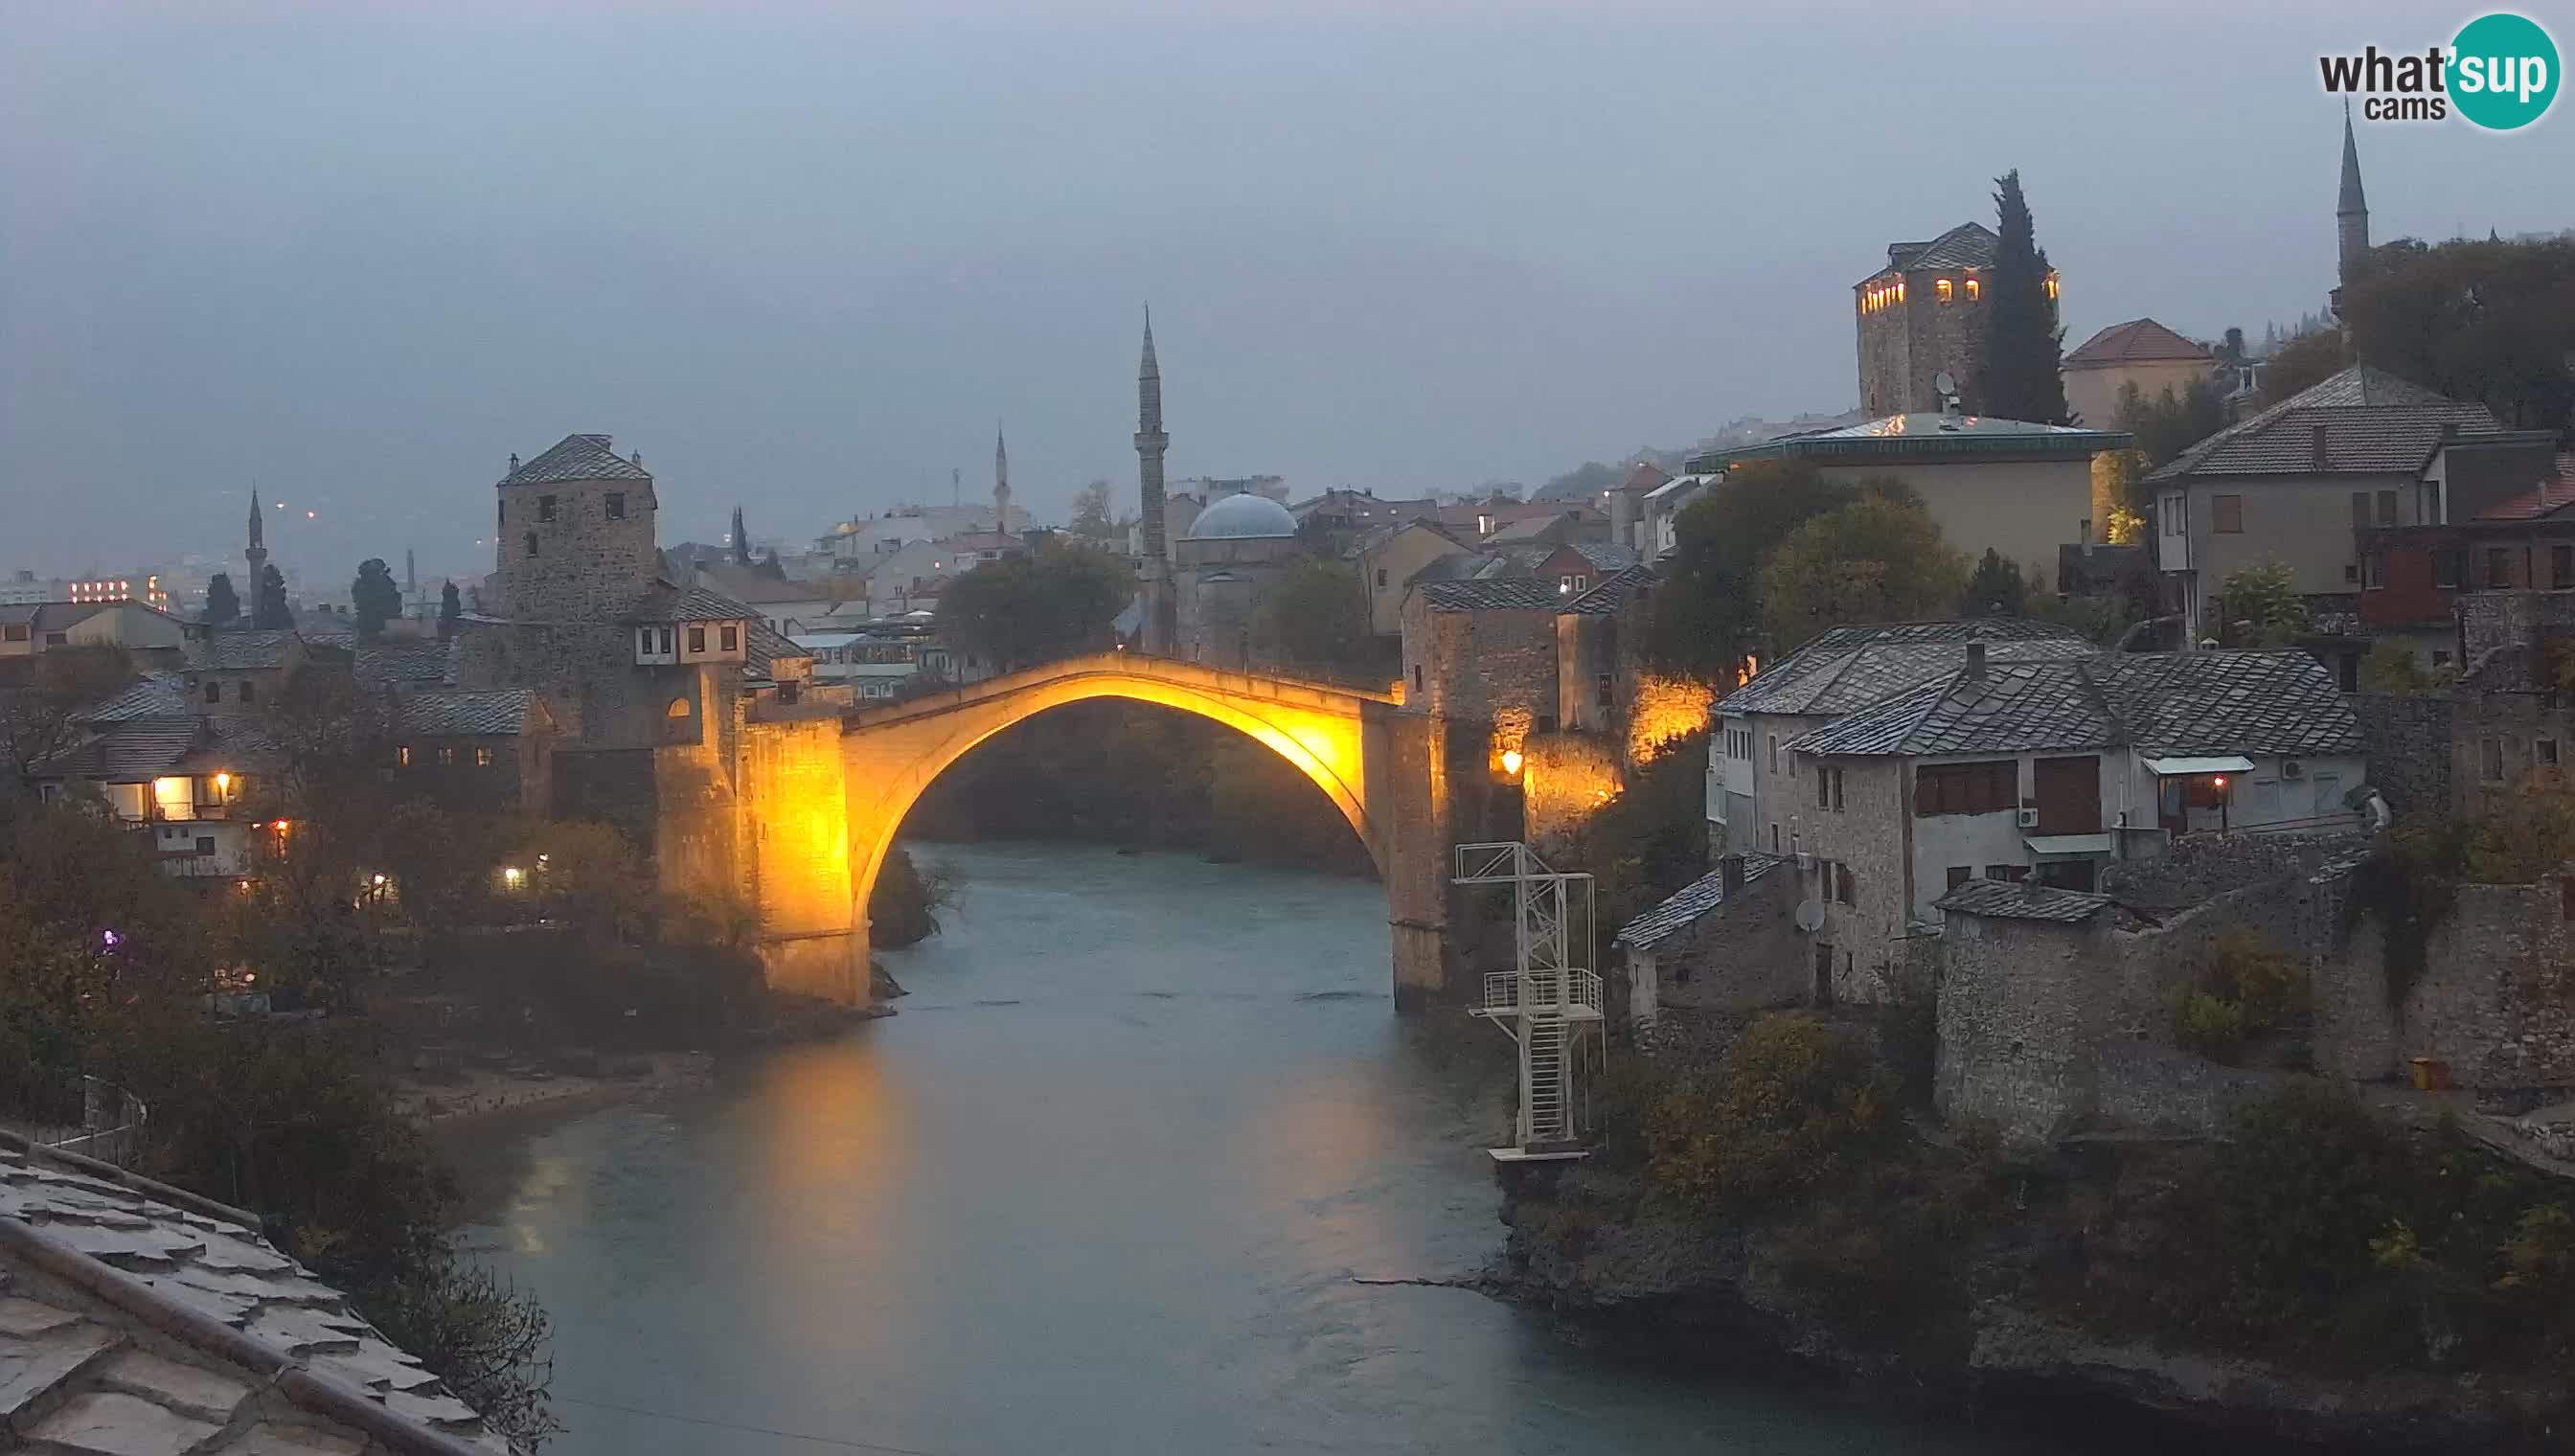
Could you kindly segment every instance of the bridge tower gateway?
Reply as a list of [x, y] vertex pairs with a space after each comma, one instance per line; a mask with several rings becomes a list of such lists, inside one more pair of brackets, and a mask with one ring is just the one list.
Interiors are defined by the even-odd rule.
[[1480, 998], [1468, 1013], [1501, 1024], [1517, 1045], [1519, 1096], [1514, 1145], [1486, 1149], [1497, 1162], [1564, 1160], [1586, 1155], [1580, 1139], [1590, 1126], [1589, 1086], [1606, 1064], [1600, 976], [1578, 963], [1597, 942], [1592, 875], [1552, 871], [1524, 842], [1506, 841], [1456, 845], [1454, 884], [1512, 886], [1516, 968], [1483, 975]]

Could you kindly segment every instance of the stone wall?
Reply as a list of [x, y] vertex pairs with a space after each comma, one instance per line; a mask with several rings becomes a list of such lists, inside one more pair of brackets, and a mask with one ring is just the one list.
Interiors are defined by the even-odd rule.
[[1617, 748], [1608, 740], [1590, 732], [1560, 732], [1529, 735], [1522, 744], [1524, 821], [1529, 843], [1543, 855], [1563, 850], [1593, 814], [1623, 791], [1622, 764]]
[[[498, 614], [523, 622], [558, 624], [615, 623], [658, 577], [661, 563], [656, 538], [657, 503], [650, 477], [640, 480], [512, 485], [498, 489], [496, 570], [486, 590], [496, 595]], [[623, 516], [610, 516], [611, 496], [616, 497]], [[546, 500], [553, 501], [552, 520], [543, 519]], [[537, 551], [527, 550], [532, 537]]]
[[[2428, 937], [2423, 966], [2398, 1006], [2391, 1007], [2387, 945], [2382, 917], [2365, 911], [2348, 917], [2349, 939], [2340, 941], [2346, 899], [2337, 897], [2315, 930], [2333, 952], [2318, 977], [2316, 1051], [2319, 1066], [2359, 1080], [2404, 1076], [2415, 1056], [2446, 1060], [2456, 1083], [2475, 1088], [2562, 1088], [2575, 1086], [2575, 935], [2569, 935], [2575, 890], [2566, 876], [2549, 876], [2534, 884], [2471, 884], [2459, 886], [2452, 909]], [[2357, 891], [2347, 883], [2336, 887], [2344, 898]]]
[[2365, 738], [2370, 783], [2378, 788], [2395, 815], [2447, 814], [2454, 804], [2453, 739], [2457, 704], [2449, 697], [2366, 693], [2346, 699], [2360, 725]]
[[2225, 1066], [2177, 1048], [2147, 1040], [2110, 1038], [2096, 1047], [2094, 1121], [2114, 1129], [2207, 1137], [2222, 1131], [2234, 1110], [2292, 1080], [2294, 1073]]
[[2550, 691], [2462, 691], [2458, 694], [2446, 741], [2451, 787], [2450, 810], [2460, 816], [2478, 816], [2495, 810], [2507, 797], [2526, 791], [2534, 771], [2564, 771], [2575, 743], [2575, 695]]
[[2575, 595], [2525, 592], [2478, 592], [2457, 594], [2453, 604], [2464, 654], [2463, 667], [2473, 670], [2489, 652], [2513, 646], [2528, 646], [2548, 638], [2575, 636]]
[[2095, 1051], [2107, 1023], [2116, 965], [2108, 913], [2077, 923], [1964, 915], [1950, 915], [1941, 940], [1944, 964], [1938, 999], [1934, 1102], [1945, 1120], [1988, 1120], [2013, 1139], [2046, 1139], [2063, 1133], [2093, 1108], [2098, 1088]]
[[1556, 616], [1552, 610], [1437, 612], [1417, 592], [1402, 608], [1405, 708], [1455, 720], [1491, 722], [1512, 715], [1536, 730], [1552, 726], [1557, 712]]
[[1744, 1013], [1761, 1008], [1802, 1003], [1808, 999], [1812, 977], [1800, 969], [1806, 937], [1794, 927], [1797, 881], [1787, 870], [1775, 868], [1748, 881], [1693, 924], [1645, 951], [1628, 951], [1626, 975], [1654, 977], [1656, 1039], [1687, 1041], [1697, 1023], [1738, 1025]]
[[2157, 858], [2113, 860], [2100, 867], [2099, 888], [2123, 903], [2151, 911], [2179, 910], [2246, 887], [2300, 879], [2330, 863], [2348, 860], [2367, 851], [2371, 842], [2367, 834], [2306, 834], [2195, 835], [2171, 840]]

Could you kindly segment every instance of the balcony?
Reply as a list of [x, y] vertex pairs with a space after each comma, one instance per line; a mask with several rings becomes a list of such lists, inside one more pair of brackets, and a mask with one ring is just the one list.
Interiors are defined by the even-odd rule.
[[1553, 1014], [1567, 1020], [1598, 1020], [1602, 1013], [1602, 981], [1594, 972], [1577, 969], [1542, 969], [1525, 972], [1511, 971], [1487, 972], [1483, 977], [1481, 1004], [1471, 1009], [1482, 1015]]

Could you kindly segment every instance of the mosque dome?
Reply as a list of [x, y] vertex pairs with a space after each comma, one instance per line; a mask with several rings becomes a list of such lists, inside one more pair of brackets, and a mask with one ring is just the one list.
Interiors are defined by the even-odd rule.
[[1292, 515], [1281, 504], [1261, 495], [1245, 492], [1226, 497], [1208, 506], [1196, 517], [1186, 540], [1198, 541], [1292, 538], [1298, 527]]

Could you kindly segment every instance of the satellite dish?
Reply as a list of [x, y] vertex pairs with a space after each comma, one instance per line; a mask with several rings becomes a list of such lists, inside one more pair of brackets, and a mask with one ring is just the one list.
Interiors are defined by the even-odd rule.
[[1806, 900], [1799, 903], [1794, 912], [1794, 922], [1801, 931], [1811, 933], [1821, 928], [1825, 918], [1824, 906], [1819, 902], [1814, 900]]
[[1938, 371], [1932, 382], [1937, 393], [1944, 397], [1956, 394], [1957, 386], [1954, 377], [1946, 371]]

